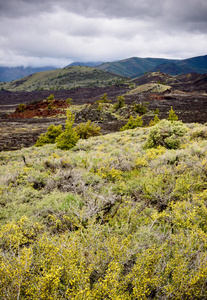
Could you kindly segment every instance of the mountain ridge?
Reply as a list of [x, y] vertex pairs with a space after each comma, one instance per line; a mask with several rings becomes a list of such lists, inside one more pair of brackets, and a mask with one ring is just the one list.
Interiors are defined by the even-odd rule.
[[[143, 75], [147, 72], [155, 72], [160, 71], [167, 74], [172, 75], [177, 75], [181, 74], [194, 73], [203, 74], [207, 73], [207, 55], [200, 56], [183, 59], [176, 59], [156, 58], [146, 57], [148, 58], [134, 57], [128, 58], [121, 60], [110, 62], [100, 62], [96, 61], [84, 62], [74, 62], [66, 66], [65, 68], [74, 66], [93, 67], [97, 69], [118, 75], [131, 78], [131, 79], [139, 77]], [[54, 66], [36, 67], [25, 67], [21, 66], [15, 67], [10, 67], [0, 66], [0, 82], [8, 82], [19, 79], [32, 74], [45, 71], [60, 70]]]
[[113, 62], [108, 62], [95, 67], [113, 73], [132, 78], [132, 79], [143, 75], [147, 72], [153, 72], [160, 71], [170, 75], [178, 75], [184, 73], [196, 73], [203, 74], [207, 73], [207, 55], [199, 56], [186, 59], [176, 59], [154, 58], [147, 58], [133, 57]]

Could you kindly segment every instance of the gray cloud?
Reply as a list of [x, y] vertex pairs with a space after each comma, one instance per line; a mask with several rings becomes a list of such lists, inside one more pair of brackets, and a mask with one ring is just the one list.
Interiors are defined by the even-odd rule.
[[19, 0], [1, 0], [0, 5], [0, 65], [29, 65], [44, 65], [50, 63], [59, 66], [63, 66], [71, 61], [78, 60], [113, 60], [126, 58], [131, 56], [181, 58], [206, 54], [207, 44], [207, 0], [201, 0], [151, 0], [105, 0], [101, 1], [93, 0]]
[[52, 0], [44, 0], [46, 1], [38, 0], [1, 0], [0, 7], [0, 11], [1, 15], [5, 16], [9, 16], [16, 17], [27, 14], [31, 15], [41, 11], [45, 11], [49, 12], [53, 11], [57, 6], [67, 11], [82, 15], [101, 17], [105, 16], [110, 17], [136, 17], [142, 15], [152, 15], [159, 14], [160, 6], [165, 0], [158, 0], [156, 3], [152, 0], [141, 0], [137, 1], [131, 0], [115, 0], [111, 1], [107, 0], [100, 1], [94, 0], [58, 0], [60, 1]]
[[18, 17], [22, 15], [32, 15], [37, 13], [54, 11], [58, 7], [73, 13], [90, 17], [126, 18], [151, 17], [155, 18], [164, 16], [172, 20], [182, 19], [184, 21], [201, 22], [199, 21], [207, 22], [206, 14], [207, 12], [207, 1], [205, 0], [152, 0], [136, 0], [138, 1], [130, 0], [104, 0], [100, 1], [94, 0], [43, 0], [1, 0], [0, 5], [0, 12], [2, 16], [7, 16]]

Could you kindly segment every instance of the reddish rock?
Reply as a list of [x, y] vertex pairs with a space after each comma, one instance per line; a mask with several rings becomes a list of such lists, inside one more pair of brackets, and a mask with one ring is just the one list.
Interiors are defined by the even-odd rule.
[[[20, 112], [18, 107], [15, 111], [15, 112], [7, 116], [10, 118], [32, 118], [37, 116], [38, 117], [49, 117], [54, 116], [58, 114], [66, 114], [64, 113], [66, 112], [61, 109], [66, 109], [69, 105], [63, 100], [56, 100], [52, 101], [43, 101], [39, 103], [31, 105], [27, 105], [24, 112]], [[49, 104], [51, 108], [47, 108]]]
[[164, 94], [158, 94], [152, 93], [154, 94], [150, 94], [149, 97], [149, 101], [152, 100], [164, 100], [165, 99], [163, 95]]

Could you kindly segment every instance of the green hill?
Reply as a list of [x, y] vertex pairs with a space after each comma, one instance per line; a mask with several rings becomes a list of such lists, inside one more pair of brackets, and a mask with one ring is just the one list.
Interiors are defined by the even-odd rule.
[[68, 151], [57, 149], [55, 145], [46, 145], [39, 148], [33, 147], [11, 152], [0, 152], [0, 207], [0, 291], [2, 299], [115, 299], [131, 300], [142, 299], [206, 299], [207, 251], [207, 129], [205, 125], [163, 121], [152, 127], [139, 128], [78, 141], [75, 147]]
[[[170, 61], [166, 59], [152, 58], [145, 58], [133, 57], [131, 58], [115, 62], [113, 62], [105, 63], [99, 66], [97, 66], [99, 69], [124, 76], [126, 76], [131, 77], [131, 78], [140, 76], [156, 67], [158, 65], [162, 63], [168, 62]], [[175, 60], [169, 60], [172, 62]]]
[[159, 71], [172, 75], [177, 75], [183, 73], [198, 73], [203, 74], [207, 73], [207, 55], [205, 56], [196, 57], [183, 60], [168, 59], [158, 58], [144, 58], [134, 57], [120, 61], [104, 63], [97, 67], [102, 70], [103, 70], [124, 76], [129, 76], [127, 77], [135, 78], [143, 75], [147, 72], [152, 71], [152, 72]]
[[187, 74], [188, 73], [196, 73], [203, 74], [207, 73], [207, 55], [205, 56], [196, 57], [178, 61], [174, 63], [164, 63], [159, 65], [155, 67], [152, 71], [159, 71], [172, 75], [177, 75], [183, 73]]
[[1, 88], [12, 91], [24, 91], [47, 90], [51, 90], [68, 89], [76, 87], [102, 86], [103, 86], [123, 81], [123, 76], [121, 76], [89, 67], [85, 66], [72, 66], [70, 67], [66, 67], [62, 69], [59, 69], [36, 73], [11, 82], [5, 84], [1, 84]]

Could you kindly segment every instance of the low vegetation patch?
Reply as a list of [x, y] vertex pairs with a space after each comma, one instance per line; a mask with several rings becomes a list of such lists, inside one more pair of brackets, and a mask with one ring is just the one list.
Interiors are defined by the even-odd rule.
[[64, 132], [61, 125], [57, 126], [53, 125], [49, 126], [47, 132], [44, 134], [42, 134], [35, 144], [36, 148], [42, 146], [46, 144], [52, 144], [57, 143], [57, 148], [67, 150], [75, 146], [77, 142], [80, 138], [82, 139], [86, 139], [90, 137], [99, 135], [101, 128], [94, 123], [92, 123], [89, 119], [87, 123], [81, 123], [77, 125], [77, 126], [73, 128], [73, 127], [75, 116], [70, 110], [67, 110], [66, 114], [67, 116], [65, 128]]
[[[0, 291], [2, 299], [116, 299], [130, 300], [143, 299], [206, 299], [207, 254], [206, 250], [207, 230], [207, 153], [206, 125], [184, 124], [180, 121], [163, 120], [151, 127], [141, 127], [101, 136], [94, 136], [89, 139], [80, 139], [73, 127], [74, 115], [68, 110], [65, 130], [56, 139], [57, 144], [46, 144], [42, 147], [32, 147], [12, 152], [0, 152]], [[53, 133], [58, 128], [51, 127], [45, 137], [50, 138], [49, 131]]]

